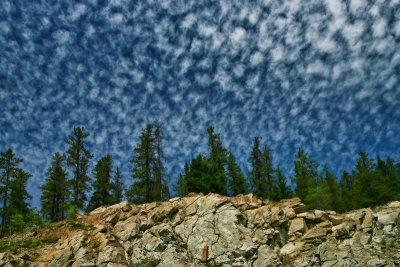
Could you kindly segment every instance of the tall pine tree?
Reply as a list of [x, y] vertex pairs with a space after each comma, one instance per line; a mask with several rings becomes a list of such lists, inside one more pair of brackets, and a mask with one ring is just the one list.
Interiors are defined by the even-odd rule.
[[16, 158], [11, 148], [9, 148], [6, 152], [1, 152], [0, 157], [0, 185], [1, 199], [3, 203], [1, 215], [2, 220], [1, 221], [1, 225], [0, 236], [3, 236], [6, 232], [8, 228], [9, 224], [10, 214], [9, 207], [9, 198], [11, 177], [13, 173], [17, 168], [18, 164], [22, 162], [22, 159]]
[[13, 178], [10, 184], [11, 191], [10, 192], [10, 199], [9, 208], [10, 214], [19, 214], [23, 215], [24, 220], [26, 221], [30, 210], [28, 202], [32, 199], [31, 195], [27, 192], [26, 188], [28, 180], [32, 175], [19, 168], [18, 168], [13, 171]]
[[45, 218], [53, 222], [64, 220], [65, 218], [68, 207], [68, 200], [70, 193], [70, 188], [68, 180], [68, 175], [66, 171], [63, 166], [66, 157], [58, 152], [56, 152], [52, 158], [51, 166], [47, 169], [45, 182], [40, 188], [41, 192], [41, 212]]
[[155, 125], [154, 135], [155, 159], [154, 169], [155, 179], [156, 184], [155, 185], [155, 200], [160, 201], [165, 200], [169, 198], [169, 191], [167, 179], [168, 178], [165, 172], [165, 168], [163, 162], [165, 162], [166, 158], [164, 154], [163, 141], [164, 138], [163, 133], [162, 124], [157, 124], [159, 125]]
[[71, 167], [73, 175], [71, 182], [72, 195], [72, 199], [71, 204], [75, 206], [80, 209], [82, 209], [87, 199], [87, 191], [89, 188], [90, 177], [87, 174], [89, 166], [89, 161], [93, 156], [88, 149], [85, 140], [90, 134], [89, 132], [84, 132], [84, 127], [73, 127], [74, 135], [68, 137], [68, 138], [65, 142], [69, 145], [69, 149], [67, 151], [67, 166]]
[[156, 157], [154, 150], [154, 144], [153, 125], [149, 124], [143, 129], [139, 139], [139, 143], [134, 149], [133, 153], [133, 157], [129, 162], [133, 164], [132, 175], [134, 182], [130, 188], [126, 192], [126, 198], [133, 203], [144, 203], [153, 201], [156, 197], [156, 193], [154, 189], [155, 183], [156, 185], [153, 169], [154, 164]]
[[220, 138], [220, 134], [214, 132], [214, 127], [210, 126], [212, 127], [207, 128], [208, 136], [208, 144], [210, 152], [208, 158], [212, 177], [214, 178], [210, 182], [210, 192], [217, 193], [224, 195], [227, 195], [228, 183], [228, 179], [225, 171], [225, 167], [227, 163], [227, 153], [228, 153], [227, 149], [222, 146], [222, 143]]
[[93, 194], [89, 202], [86, 210], [91, 211], [101, 206], [106, 206], [111, 205], [115, 203], [115, 199], [113, 195], [112, 175], [113, 161], [111, 155], [104, 156], [98, 161], [93, 170], [92, 173], [95, 179], [92, 185], [92, 187], [94, 190]]
[[369, 158], [368, 152], [360, 151], [359, 154], [359, 158], [357, 159], [354, 182], [352, 188], [352, 193], [356, 196], [354, 205], [356, 209], [357, 208], [373, 206], [376, 202], [375, 200], [377, 195], [377, 191], [373, 184], [376, 184], [377, 178], [376, 174], [374, 170], [376, 166], [373, 159]]
[[275, 171], [273, 167], [272, 156], [269, 149], [268, 149], [267, 145], [264, 145], [263, 150], [261, 154], [261, 158], [263, 166], [263, 174], [265, 178], [266, 188], [265, 196], [269, 199], [275, 199], [276, 194], [277, 190], [276, 181], [274, 175]]
[[273, 167], [272, 158], [270, 151], [265, 144], [262, 151], [260, 149], [260, 141], [261, 137], [255, 137], [253, 143], [252, 150], [248, 161], [251, 165], [252, 169], [248, 174], [249, 179], [251, 183], [254, 195], [260, 198], [265, 199], [274, 199], [277, 191], [277, 187], [276, 186], [277, 182], [273, 174], [275, 171]]
[[276, 170], [276, 174], [277, 188], [275, 195], [275, 199], [278, 200], [290, 198], [292, 195], [292, 191], [290, 187], [290, 186], [287, 185], [287, 180], [280, 169], [279, 165], [278, 165]]
[[294, 169], [295, 176], [291, 178], [293, 183], [297, 184], [295, 190], [297, 196], [301, 198], [305, 202], [307, 197], [311, 188], [318, 184], [319, 176], [317, 169], [319, 165], [315, 161], [311, 159], [307, 152], [306, 154], [299, 146], [296, 156], [295, 154]]
[[115, 172], [113, 186], [113, 190], [114, 204], [119, 203], [122, 201], [123, 195], [124, 184], [123, 183], [123, 178], [121, 174], [120, 175], [119, 167], [117, 167]]
[[228, 154], [227, 163], [227, 174], [229, 181], [229, 190], [232, 196], [233, 195], [244, 194], [247, 192], [248, 186], [247, 182], [244, 176], [240, 167], [236, 162], [236, 158], [233, 154], [229, 152]]

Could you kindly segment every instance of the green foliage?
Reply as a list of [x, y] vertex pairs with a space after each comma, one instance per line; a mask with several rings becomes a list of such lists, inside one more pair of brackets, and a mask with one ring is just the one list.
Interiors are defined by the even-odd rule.
[[222, 146], [222, 142], [220, 138], [220, 134], [214, 132], [214, 127], [210, 126], [212, 127], [207, 128], [208, 138], [209, 154], [207, 160], [209, 167], [209, 171], [212, 178], [209, 182], [208, 186], [209, 188], [208, 192], [218, 193], [223, 195], [227, 195], [228, 185], [228, 178], [226, 173], [225, 168], [227, 164], [227, 157], [228, 153], [227, 149]]
[[277, 186], [274, 198], [276, 200], [287, 199], [291, 197], [293, 193], [290, 187], [290, 186], [287, 185], [287, 180], [286, 178], [281, 171], [279, 166], [277, 166], [276, 172], [276, 176]]
[[70, 195], [70, 185], [68, 181], [67, 174], [66, 170], [62, 167], [66, 156], [60, 154], [59, 152], [56, 152], [52, 158], [51, 166], [50, 166], [45, 174], [46, 176], [45, 183], [40, 187], [41, 193], [41, 204], [42, 208], [41, 211], [44, 217], [52, 222], [63, 220], [65, 216], [68, 206], [67, 202]]
[[113, 195], [113, 190], [114, 188], [111, 179], [112, 168], [113, 163], [111, 155], [106, 155], [99, 160], [96, 165], [92, 172], [95, 178], [95, 179], [92, 185], [94, 192], [89, 202], [86, 210], [91, 211], [101, 206], [106, 206], [111, 205], [115, 203], [115, 199]]
[[10, 225], [11, 231], [15, 233], [22, 232], [26, 226], [23, 215], [19, 213], [18, 213], [10, 216]]
[[260, 141], [261, 137], [255, 137], [253, 142], [253, 146], [251, 152], [248, 162], [250, 163], [252, 168], [248, 175], [252, 188], [254, 195], [260, 198], [265, 199], [276, 199], [277, 195], [277, 182], [274, 176], [275, 171], [273, 167], [272, 158], [270, 151], [265, 144], [262, 151], [260, 149]]
[[113, 199], [114, 204], [119, 203], [122, 201], [123, 195], [124, 186], [123, 182], [123, 178], [120, 173], [119, 168], [117, 166], [114, 177], [114, 181], [112, 185], [113, 192], [113, 196], [114, 200]]
[[2, 200], [1, 221], [1, 227], [0, 234], [1, 236], [13, 230], [10, 229], [11, 221], [11, 216], [14, 214], [21, 214], [26, 215], [29, 211], [29, 204], [26, 202], [31, 198], [26, 189], [26, 183], [31, 176], [32, 175], [17, 167], [22, 161], [22, 159], [16, 158], [11, 148], [6, 151], [0, 153], [0, 200]]
[[134, 263], [134, 267], [155, 267], [159, 265], [160, 260], [153, 258], [147, 258], [143, 260], [142, 260], [139, 262], [135, 264]]
[[[387, 157], [386, 162], [378, 157], [376, 164], [373, 159], [371, 159], [367, 153], [360, 151], [355, 170], [352, 171], [352, 182], [350, 186], [341, 186], [342, 195], [346, 198], [346, 202], [349, 202], [351, 208], [371, 207], [389, 202], [391, 201], [400, 199], [400, 176], [392, 158]], [[346, 182], [347, 176], [342, 177], [343, 183], [349, 185]]]
[[178, 195], [183, 196], [191, 192], [207, 194], [211, 192], [214, 193], [218, 193], [223, 195], [245, 193], [247, 190], [247, 184], [241, 169], [236, 162], [234, 155], [224, 148], [220, 139], [220, 135], [214, 132], [214, 127], [207, 128], [209, 153], [207, 157], [200, 154], [191, 160], [190, 164], [185, 163], [184, 172], [180, 174], [175, 189]]
[[165, 200], [169, 195], [168, 185], [166, 181], [167, 177], [163, 164], [165, 160], [162, 143], [163, 135], [161, 125], [155, 125], [148, 124], [142, 131], [140, 136], [138, 145], [133, 149], [133, 157], [129, 162], [133, 164], [132, 173], [132, 177], [135, 181], [132, 185], [126, 192], [126, 196], [129, 201], [133, 203], [145, 203], [147, 202]]
[[229, 190], [232, 195], [244, 194], [246, 193], [248, 189], [248, 185], [246, 180], [239, 165], [236, 163], [236, 159], [234, 155], [233, 154], [229, 152], [228, 154], [227, 163], [227, 175], [229, 183]]
[[75, 223], [77, 218], [78, 213], [78, 209], [76, 205], [71, 205], [68, 210], [67, 213], [67, 221], [70, 223]]
[[23, 249], [36, 249], [43, 246], [47, 244], [53, 244], [58, 242], [59, 238], [60, 237], [54, 236], [49, 236], [49, 237], [41, 239], [28, 239], [12, 241], [0, 240], [0, 253], [5, 252], [10, 252], [14, 254], [18, 254], [18, 253], [22, 252]]
[[142, 129], [142, 132], [139, 138], [139, 143], [134, 149], [133, 153], [133, 157], [130, 161], [133, 165], [132, 173], [132, 177], [135, 181], [129, 189], [127, 190], [126, 195], [129, 201], [133, 203], [144, 203], [153, 201], [155, 198], [155, 193], [154, 188], [155, 182], [153, 170], [153, 165], [155, 161], [154, 141], [155, 141], [153, 134], [153, 125], [148, 124], [146, 128]]
[[[294, 169], [295, 176], [291, 178], [292, 182], [296, 184], [295, 192], [297, 196], [306, 202], [306, 204], [313, 204], [305, 200], [309, 194], [309, 190], [313, 188], [318, 185], [319, 175], [317, 170], [319, 165], [315, 161], [311, 159], [309, 155], [300, 148], [298, 148], [298, 152], [295, 156]], [[310, 197], [307, 198], [310, 199]]]
[[90, 179], [87, 174], [89, 166], [89, 160], [94, 157], [86, 147], [85, 139], [91, 134], [88, 132], [84, 132], [84, 127], [74, 127], [74, 136], [68, 136], [68, 138], [65, 142], [69, 145], [67, 152], [67, 158], [66, 160], [67, 166], [71, 168], [72, 170], [73, 177], [71, 181], [72, 195], [72, 204], [77, 206], [81, 210], [84, 206], [86, 200], [87, 202], [87, 197], [86, 192], [89, 188]]

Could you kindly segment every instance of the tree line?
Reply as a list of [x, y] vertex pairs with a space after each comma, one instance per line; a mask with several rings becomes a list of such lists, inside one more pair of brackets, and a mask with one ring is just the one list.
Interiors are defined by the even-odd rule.
[[[169, 199], [171, 195], [168, 185], [169, 175], [165, 172], [164, 137], [162, 124], [148, 124], [141, 132], [138, 143], [133, 150], [132, 159], [128, 162], [133, 165], [131, 171], [132, 185], [126, 189], [118, 166], [114, 166], [113, 158], [109, 153], [99, 159], [89, 175], [90, 162], [94, 155], [88, 149], [86, 138], [91, 134], [82, 127], [74, 127], [73, 132], [65, 141], [69, 146], [65, 153], [55, 152], [51, 159], [51, 165], [44, 174], [44, 184], [39, 188], [41, 192], [41, 210], [31, 209], [29, 205], [30, 196], [26, 189], [27, 182], [31, 175], [18, 166], [23, 160], [16, 157], [11, 148], [0, 154], [0, 199], [2, 203], [0, 236], [17, 231], [22, 227], [39, 224], [43, 221], [53, 222], [65, 220], [68, 210], [74, 209], [89, 212], [99, 207], [118, 203], [126, 198], [129, 202], [137, 204], [155, 201], [163, 201]], [[215, 128], [210, 126], [207, 130], [208, 138], [208, 153], [198, 155], [186, 163], [174, 187], [175, 194], [181, 197], [191, 192], [207, 194], [211, 192], [230, 196], [240, 194], [252, 193], [259, 198], [273, 201], [298, 196], [312, 209], [332, 209], [342, 212], [357, 208], [374, 206], [400, 199], [400, 163], [396, 163], [389, 156], [384, 160], [379, 157], [374, 161], [366, 152], [360, 151], [354, 169], [349, 172], [344, 171], [340, 179], [330, 172], [326, 163], [323, 168], [306, 152], [299, 147], [295, 157], [293, 171], [294, 175], [286, 179], [279, 166], [274, 166], [272, 154], [267, 144], [262, 144], [262, 137], [254, 137], [248, 160], [250, 171], [245, 175], [237, 162], [233, 153], [223, 146], [220, 134], [215, 132]], [[287, 183], [290, 179], [292, 186]]]

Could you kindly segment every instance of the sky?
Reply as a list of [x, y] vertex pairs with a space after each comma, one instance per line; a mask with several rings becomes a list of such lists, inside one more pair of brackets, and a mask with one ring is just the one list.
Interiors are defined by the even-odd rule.
[[158, 0], [142, 1], [104, 0], [60, 1], [0, 0], [0, 152], [11, 148], [24, 162], [20, 166], [32, 174], [28, 184], [33, 206], [41, 204], [39, 187], [44, 181], [44, 175], [54, 153], [67, 151], [66, 139], [75, 126], [82, 126], [92, 134], [87, 140], [89, 149], [95, 155], [90, 168], [104, 155], [112, 154], [115, 166], [120, 166], [127, 187], [131, 184], [129, 161], [142, 129], [148, 123], [164, 123], [166, 166], [173, 186], [184, 164], [200, 153], [207, 153], [207, 127], [212, 126], [220, 133], [223, 145], [233, 152], [245, 173], [249, 170], [248, 159], [253, 138], [262, 135], [262, 144], [267, 144], [271, 150], [275, 166], [279, 165], [287, 176], [292, 175], [294, 156], [299, 146], [321, 165], [327, 163], [330, 170], [337, 175], [354, 167], [359, 150], [364, 150], [372, 156], [391, 157], [400, 162], [400, 4], [398, 0], [375, 1], [371, 0], [272, 0], [257, 1], [225, 0]]

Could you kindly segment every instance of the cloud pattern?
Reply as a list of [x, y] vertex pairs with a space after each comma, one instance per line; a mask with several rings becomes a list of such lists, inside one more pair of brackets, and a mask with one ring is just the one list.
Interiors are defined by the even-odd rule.
[[320, 0], [312, 1], [290, 0], [265, 1], [153, 0], [143, 1], [111, 0], [53, 1], [1, 0], [0, 6], [0, 151], [12, 147], [24, 161], [24, 167], [34, 175], [28, 183], [34, 206], [38, 206], [40, 193], [37, 188], [44, 180], [43, 175], [54, 152], [67, 150], [64, 141], [76, 125], [81, 125], [90, 131], [89, 146], [97, 159], [109, 152], [123, 171], [126, 184], [130, 185], [128, 162], [141, 130], [148, 123], [164, 123], [167, 167], [174, 183], [185, 162], [197, 154], [207, 152], [206, 128], [213, 124], [221, 134], [223, 142], [237, 157], [245, 171], [253, 137], [261, 135], [272, 150], [274, 161], [290, 176], [296, 150], [299, 145], [321, 164], [326, 162], [337, 175], [353, 167], [358, 150], [364, 150], [372, 155], [391, 156], [399, 161], [400, 101], [400, 3], [396, 0]]

